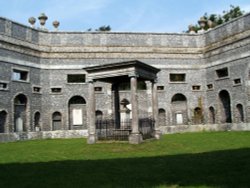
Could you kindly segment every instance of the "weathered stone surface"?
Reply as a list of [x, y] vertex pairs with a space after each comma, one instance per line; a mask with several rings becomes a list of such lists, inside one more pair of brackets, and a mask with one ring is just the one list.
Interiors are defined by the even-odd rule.
[[[10, 141], [23, 139], [69, 137], [74, 137], [74, 130], [68, 130], [77, 128], [79, 132], [88, 130], [87, 108], [83, 118], [83, 126], [70, 126], [70, 117], [69, 102], [72, 97], [79, 96], [85, 99], [87, 106], [89, 101], [88, 83], [68, 83], [67, 74], [87, 74], [86, 67], [134, 60], [138, 60], [162, 70], [157, 75], [157, 86], [161, 86], [158, 91], [158, 107], [165, 116], [160, 130], [164, 133], [168, 133], [188, 131], [219, 130], [249, 130], [250, 114], [250, 104], [249, 100], [250, 92], [249, 76], [250, 48], [250, 13], [202, 34], [139, 33], [85, 32], [47, 32], [31, 28], [0, 17], [0, 83], [7, 84], [6, 88], [0, 88], [0, 112], [6, 112], [5, 121], [1, 121], [0, 126], [4, 126], [4, 133], [0, 133], [0, 141]], [[112, 85], [108, 83], [96, 82], [93, 87], [101, 87], [101, 91], [95, 92], [96, 104], [95, 109], [101, 111], [104, 117], [114, 117]], [[14, 108], [15, 98], [22, 93], [27, 99], [26, 118], [24, 122], [27, 129], [25, 133], [15, 133], [15, 117]], [[138, 103], [139, 117], [152, 116], [152, 94], [147, 90], [138, 90]], [[224, 125], [222, 121], [225, 117], [223, 102], [219, 96], [222, 90], [228, 92], [230, 101], [226, 108], [230, 108], [232, 123]], [[13, 80], [13, 70], [27, 71], [29, 77], [24, 81]], [[57, 112], [61, 113], [60, 130], [52, 131], [54, 122], [52, 115]], [[170, 81], [170, 74], [185, 74], [185, 81], [179, 82]], [[187, 100], [183, 103], [173, 102], [173, 97], [177, 94], [183, 94]], [[219, 79], [216, 70], [227, 68], [228, 76]], [[130, 102], [130, 91], [119, 91], [121, 100], [126, 99]], [[39, 128], [43, 132], [33, 132], [38, 129], [35, 124], [35, 115], [38, 111], [40, 113]], [[178, 124], [176, 120], [177, 114], [182, 114], [184, 125]], [[202, 111], [200, 121], [196, 121], [197, 115], [197, 109]], [[62, 92], [52, 93], [51, 88], [59, 88]], [[34, 92], [34, 87], [40, 88], [40, 92]], [[199, 86], [198, 91], [192, 86]], [[202, 121], [202, 125], [195, 124]], [[141, 140], [136, 137], [136, 142]]]
[[42, 139], [67, 138], [87, 138], [88, 134], [87, 130], [67, 130], [65, 131], [49, 131], [31, 132], [13, 133], [1, 133], [0, 136], [0, 142], [11, 142], [16, 141], [33, 140]]

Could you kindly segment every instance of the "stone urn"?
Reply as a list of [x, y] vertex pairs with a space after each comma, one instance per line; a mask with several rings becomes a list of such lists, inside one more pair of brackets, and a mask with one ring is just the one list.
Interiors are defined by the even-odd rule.
[[206, 25], [207, 21], [204, 17], [201, 17], [199, 21], [198, 22], [198, 23], [202, 29], [204, 29]]
[[60, 22], [56, 20], [54, 21], [52, 22], [54, 23], [52, 23], [56, 31], [57, 31], [60, 24]]
[[193, 25], [189, 25], [188, 27], [190, 35], [191, 34], [195, 34], [196, 32], [195, 31], [195, 27]]
[[36, 18], [32, 17], [31, 16], [28, 20], [28, 21], [30, 24], [33, 29], [34, 27], [34, 25], [36, 21]]
[[40, 24], [43, 28], [45, 24], [47, 19], [49, 18], [44, 14], [46, 13], [41, 13], [41, 14], [38, 18], [40, 22]]
[[211, 30], [213, 27], [213, 22], [210, 20], [208, 20], [207, 23], [209, 29], [207, 30]]

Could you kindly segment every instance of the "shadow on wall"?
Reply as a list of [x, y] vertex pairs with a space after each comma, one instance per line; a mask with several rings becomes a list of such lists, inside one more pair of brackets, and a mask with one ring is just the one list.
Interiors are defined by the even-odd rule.
[[250, 183], [250, 148], [233, 150], [219, 151], [197, 154], [189, 154], [169, 156], [142, 158], [111, 159], [103, 160], [69, 161], [62, 161], [34, 163], [28, 163], [0, 164], [0, 187], [43, 187], [120, 187], [144, 187], [148, 188], [160, 186], [168, 186], [175, 185], [196, 187], [194, 186], [225, 187], [249, 187]]

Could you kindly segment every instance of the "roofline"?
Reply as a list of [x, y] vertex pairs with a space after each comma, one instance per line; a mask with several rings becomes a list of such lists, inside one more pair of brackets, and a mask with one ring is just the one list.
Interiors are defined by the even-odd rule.
[[146, 69], [155, 72], [153, 73], [157, 73], [161, 70], [157, 68], [149, 65], [138, 60], [132, 60], [130, 61], [126, 61], [114, 63], [111, 63], [102, 65], [92, 66], [84, 68], [82, 68], [88, 72], [93, 72], [101, 70], [110, 69], [118, 68], [131, 67], [138, 67]]

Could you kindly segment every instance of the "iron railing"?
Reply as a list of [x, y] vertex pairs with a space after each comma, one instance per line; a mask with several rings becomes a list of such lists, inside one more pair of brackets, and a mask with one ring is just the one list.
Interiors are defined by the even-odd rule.
[[[98, 140], [111, 140], [128, 141], [130, 133], [132, 132], [131, 121], [131, 120], [122, 121], [118, 123], [115, 120], [111, 119], [103, 119], [99, 120], [96, 120], [96, 132]], [[151, 138], [153, 137], [154, 127], [154, 120], [149, 118], [142, 118], [144, 119], [139, 119], [139, 131], [142, 135], [144, 140], [145, 139]]]
[[149, 139], [154, 137], [155, 123], [155, 121], [151, 118], [141, 118], [143, 119], [139, 119], [139, 131], [142, 135], [143, 139]]

